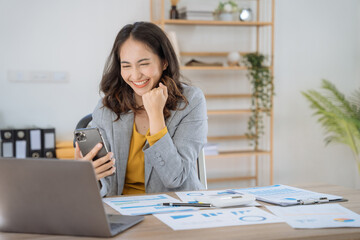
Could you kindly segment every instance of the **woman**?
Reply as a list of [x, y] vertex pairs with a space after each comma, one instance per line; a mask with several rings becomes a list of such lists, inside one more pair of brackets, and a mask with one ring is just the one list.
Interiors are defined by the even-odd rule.
[[[197, 157], [206, 142], [207, 132], [207, 125], [206, 104], [204, 96], [200, 89], [180, 83], [179, 64], [171, 44], [163, 31], [156, 25], [146, 22], [137, 22], [125, 26], [117, 35], [110, 55], [107, 61], [100, 86], [100, 90], [104, 95], [93, 112], [93, 125], [99, 128], [111, 152], [107, 156], [92, 162], [97, 176], [101, 184], [101, 192], [103, 196], [189, 190], [197, 190], [203, 188], [198, 178], [197, 171]], [[101, 145], [94, 148], [92, 152], [85, 156], [84, 160], [92, 160]], [[77, 145], [76, 150], [76, 159], [82, 158], [81, 154]]]

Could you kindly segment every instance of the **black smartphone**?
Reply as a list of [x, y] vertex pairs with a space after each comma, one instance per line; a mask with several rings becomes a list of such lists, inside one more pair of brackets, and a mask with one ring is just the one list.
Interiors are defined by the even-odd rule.
[[79, 129], [76, 129], [74, 132], [75, 139], [78, 143], [81, 152], [83, 156], [87, 155], [95, 146], [96, 144], [101, 143], [102, 143], [102, 147], [101, 149], [94, 158], [93, 160], [99, 159], [100, 158], [104, 156], [108, 153], [108, 150], [106, 146], [103, 138], [98, 128], [83, 128]]

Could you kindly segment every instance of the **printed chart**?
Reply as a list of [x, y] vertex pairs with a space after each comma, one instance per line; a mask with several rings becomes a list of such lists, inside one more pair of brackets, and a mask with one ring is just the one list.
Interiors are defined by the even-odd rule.
[[291, 227], [296, 228], [324, 228], [347, 227], [360, 227], [360, 215], [355, 213], [344, 207], [339, 204], [323, 204], [319, 205], [307, 205], [286, 207], [270, 206], [266, 206], [269, 210], [286, 221]]
[[233, 226], [255, 224], [259, 224], [274, 223], [283, 222], [283, 220], [276, 216], [272, 214], [258, 208], [254, 207], [246, 207], [244, 208], [232, 208], [222, 209], [204, 210], [193, 212], [179, 213], [175, 213], [155, 214], [153, 215], [166, 224], [174, 230], [182, 230], [195, 229], [208, 228], [229, 226]]
[[242, 189], [237, 189], [227, 190], [236, 193], [251, 194], [255, 195], [257, 200], [263, 201], [283, 206], [287, 206], [294, 205], [298, 204], [298, 201], [306, 201], [310, 202], [322, 199], [328, 199], [325, 201], [333, 201], [340, 200], [344, 199], [340, 196], [333, 195], [314, 192], [302, 189], [284, 185], [278, 184], [280, 185], [275, 185], [262, 187], [258, 187]]
[[192, 207], [179, 207], [165, 206], [161, 206], [162, 203], [167, 202], [180, 202], [178, 200], [165, 194], [158, 195], [154, 195], [138, 196], [126, 197], [104, 198], [103, 201], [111, 207], [120, 213], [124, 215], [144, 215], [158, 213], [166, 212], [189, 211], [198, 210], [198, 208]]

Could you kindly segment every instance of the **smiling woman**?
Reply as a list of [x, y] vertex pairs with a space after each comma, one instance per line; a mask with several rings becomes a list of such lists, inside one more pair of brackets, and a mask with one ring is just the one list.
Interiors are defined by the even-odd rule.
[[[183, 84], [180, 80], [179, 65], [176, 55], [170, 42], [163, 31], [156, 25], [146, 22], [138, 22], [133, 24], [129, 24], [120, 30], [115, 40], [112, 50], [105, 66], [100, 88], [104, 95], [93, 112], [93, 125], [99, 128], [111, 152], [106, 156], [93, 162], [94, 169], [101, 184], [101, 193], [108, 196], [126, 194], [134, 194], [148, 192], [161, 192], [185, 190], [196, 190], [204, 188], [201, 184], [197, 175], [197, 159], [200, 151], [206, 142], [207, 134], [207, 119], [205, 98], [200, 89], [195, 87]], [[92, 160], [98, 149], [94, 148], [92, 152], [85, 156], [81, 155], [77, 146], [76, 151], [76, 159]]]

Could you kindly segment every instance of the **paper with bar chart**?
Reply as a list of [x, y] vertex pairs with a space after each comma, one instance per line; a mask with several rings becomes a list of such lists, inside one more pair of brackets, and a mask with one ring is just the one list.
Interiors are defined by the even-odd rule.
[[235, 226], [242, 225], [259, 224], [274, 223], [283, 222], [283, 220], [276, 216], [258, 208], [254, 207], [246, 207], [244, 208], [232, 208], [222, 209], [204, 210], [191, 212], [177, 213], [173, 213], [155, 214], [153, 215], [166, 224], [174, 230], [185, 230], [192, 229], [211, 228], [216, 227]]
[[[177, 196], [184, 202], [196, 202], [196, 200], [198, 197], [217, 196], [224, 196], [236, 194], [236, 193], [232, 191], [230, 192], [227, 190], [216, 190], [218, 191], [213, 190], [209, 190], [207, 191], [198, 191], [180, 192], [176, 192]], [[249, 207], [254, 206], [261, 206], [261, 204], [260, 204], [255, 201], [253, 203], [245, 205], [243, 205]]]
[[108, 205], [120, 213], [124, 215], [144, 215], [157, 213], [168, 212], [186, 211], [199, 210], [195, 207], [179, 207], [165, 206], [161, 206], [161, 203], [168, 202], [180, 202], [180, 201], [168, 195], [164, 194], [160, 194], [158, 195], [134, 196], [128, 197], [124, 197], [104, 198], [103, 201]]

